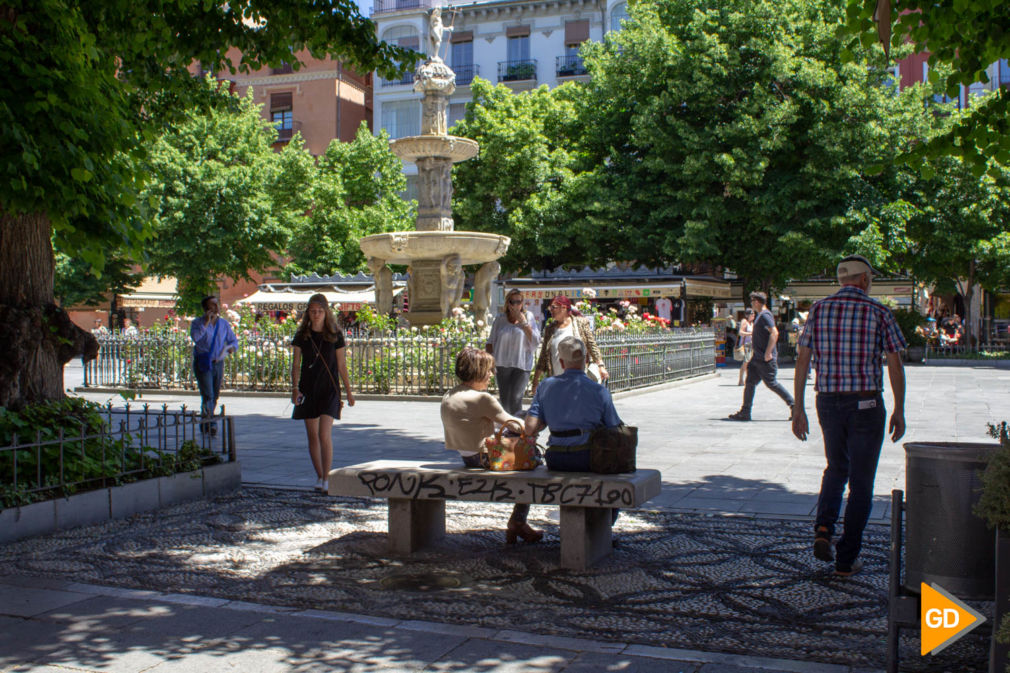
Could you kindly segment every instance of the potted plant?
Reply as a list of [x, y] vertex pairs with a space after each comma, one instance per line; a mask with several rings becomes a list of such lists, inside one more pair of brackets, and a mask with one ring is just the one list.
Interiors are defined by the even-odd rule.
[[926, 324], [926, 318], [914, 309], [894, 310], [893, 313], [896, 320], [908, 344], [905, 353], [906, 360], [912, 362], [921, 362], [925, 355], [926, 340], [921, 329]]
[[994, 638], [990, 670], [1010, 672], [1010, 428], [1005, 421], [997, 426], [990, 424], [988, 428], [990, 436], [1000, 439], [1000, 448], [992, 454], [982, 475], [982, 492], [974, 512], [984, 519], [996, 532], [996, 604], [994, 626]]

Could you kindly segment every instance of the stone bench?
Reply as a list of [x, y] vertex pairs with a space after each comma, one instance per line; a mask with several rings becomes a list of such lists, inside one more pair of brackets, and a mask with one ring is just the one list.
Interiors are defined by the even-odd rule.
[[443, 537], [445, 533], [445, 500], [454, 500], [560, 506], [561, 565], [566, 568], [586, 569], [612, 551], [612, 508], [633, 509], [660, 493], [661, 477], [657, 470], [640, 469], [633, 473], [612, 475], [585, 473], [551, 472], [542, 466], [532, 471], [494, 472], [435, 462], [383, 460], [336, 469], [329, 473], [328, 495], [383, 498], [388, 499], [388, 536], [390, 549], [396, 553], [410, 553]]

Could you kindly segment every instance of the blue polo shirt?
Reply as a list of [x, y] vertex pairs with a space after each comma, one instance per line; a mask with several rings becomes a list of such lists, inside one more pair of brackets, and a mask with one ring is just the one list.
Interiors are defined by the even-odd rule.
[[587, 442], [589, 431], [601, 427], [616, 427], [622, 423], [615, 409], [610, 392], [604, 386], [589, 379], [582, 369], [566, 369], [562, 374], [548, 378], [540, 382], [527, 414], [543, 421], [551, 431], [584, 430], [580, 435], [568, 437], [555, 437], [552, 433], [547, 445], [562, 446], [576, 446]]

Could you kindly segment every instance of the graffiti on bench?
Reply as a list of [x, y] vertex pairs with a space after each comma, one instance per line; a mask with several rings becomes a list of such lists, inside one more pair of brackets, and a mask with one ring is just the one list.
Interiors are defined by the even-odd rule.
[[631, 507], [634, 503], [633, 487], [628, 484], [596, 482], [566, 483], [562, 478], [555, 481], [526, 481], [516, 477], [505, 478], [493, 475], [483, 476], [467, 476], [432, 473], [412, 473], [377, 471], [360, 471], [357, 476], [373, 497], [418, 499], [475, 500], [494, 502], [529, 502], [533, 504], [593, 507]]

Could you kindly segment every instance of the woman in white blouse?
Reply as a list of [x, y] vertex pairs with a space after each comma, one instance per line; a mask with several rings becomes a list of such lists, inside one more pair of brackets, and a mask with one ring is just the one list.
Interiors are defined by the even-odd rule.
[[510, 414], [516, 414], [522, 409], [522, 396], [526, 389], [540, 337], [539, 331], [534, 328], [535, 323], [534, 316], [524, 308], [524, 300], [520, 290], [512, 289], [505, 296], [505, 312], [498, 315], [493, 324], [485, 349], [489, 353], [495, 356], [497, 385], [502, 406]]

